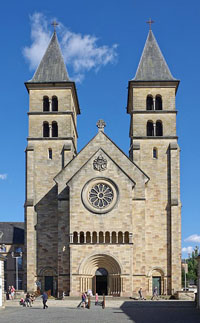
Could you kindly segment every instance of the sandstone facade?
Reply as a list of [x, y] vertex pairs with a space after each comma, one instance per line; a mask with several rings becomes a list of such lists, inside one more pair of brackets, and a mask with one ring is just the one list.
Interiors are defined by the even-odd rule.
[[[55, 73], [49, 80], [48, 73], [44, 72], [47, 56], [54, 60], [54, 49], [58, 46], [55, 32], [45, 55], [32, 80], [26, 83], [30, 98], [28, 143], [26, 151], [26, 195], [25, 210], [26, 232], [26, 255], [25, 263], [27, 279], [26, 286], [29, 291], [35, 290], [37, 285], [44, 289], [51, 289], [53, 294], [61, 296], [63, 292], [75, 296], [89, 289], [93, 292], [104, 293], [111, 295], [132, 296], [141, 286], [147, 295], [152, 295], [152, 290], [156, 285], [160, 294], [172, 294], [181, 288], [181, 219], [179, 147], [177, 143], [175, 95], [179, 82], [174, 79], [166, 68], [161, 52], [157, 52], [155, 39], [150, 31], [142, 58], [135, 79], [129, 82], [127, 111], [130, 115], [130, 156], [128, 157], [118, 148], [104, 132], [104, 123], [101, 119], [98, 123], [98, 133], [77, 155], [77, 116], [80, 112], [75, 84], [66, 78], [66, 72], [60, 73], [61, 67], [54, 65]], [[153, 49], [156, 76], [152, 67], [148, 72], [148, 54]], [[150, 111], [147, 107], [147, 96], [151, 96], [153, 104]], [[52, 109], [52, 101], [56, 96], [58, 103], [56, 109]], [[44, 98], [49, 98], [48, 111], [44, 107]], [[162, 104], [156, 109], [157, 96]], [[56, 68], [59, 69], [60, 80], [57, 80]], [[148, 133], [148, 123], [150, 123], [151, 133]], [[54, 133], [55, 122], [58, 131]]]

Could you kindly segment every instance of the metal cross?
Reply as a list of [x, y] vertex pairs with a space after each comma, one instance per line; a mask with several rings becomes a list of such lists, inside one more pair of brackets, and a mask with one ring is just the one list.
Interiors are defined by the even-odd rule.
[[104, 120], [101, 119], [99, 120], [98, 121], [96, 124], [98, 128], [99, 131], [104, 131], [104, 126], [105, 128], [106, 124]]
[[151, 30], [151, 27], [152, 23], [156, 22], [154, 21], [150, 18], [149, 17], [149, 21], [145, 22], [149, 24], [149, 30]]
[[59, 25], [56, 21], [55, 19], [51, 24], [54, 28], [54, 33], [56, 31], [56, 27]]

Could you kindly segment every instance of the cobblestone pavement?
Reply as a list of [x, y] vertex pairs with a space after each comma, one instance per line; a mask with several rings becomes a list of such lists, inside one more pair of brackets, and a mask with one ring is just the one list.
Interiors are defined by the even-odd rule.
[[200, 311], [196, 309], [193, 302], [183, 301], [144, 301], [120, 300], [114, 301], [110, 300], [106, 302], [107, 306], [103, 310], [101, 306], [95, 306], [92, 300], [91, 310], [87, 309], [77, 308], [78, 300], [70, 300], [58, 301], [48, 300], [49, 309], [43, 310], [41, 300], [37, 300], [34, 304], [32, 308], [26, 308], [19, 306], [17, 301], [14, 302], [10, 301], [6, 303], [6, 309], [0, 311], [0, 323], [8, 323], [12, 322], [21, 323], [30, 323], [34, 322], [41, 323], [47, 322], [52, 323], [62, 323], [66, 322], [73, 323], [88, 323], [92, 322], [107, 323], [119, 323], [123, 322], [146, 323], [200, 323]]

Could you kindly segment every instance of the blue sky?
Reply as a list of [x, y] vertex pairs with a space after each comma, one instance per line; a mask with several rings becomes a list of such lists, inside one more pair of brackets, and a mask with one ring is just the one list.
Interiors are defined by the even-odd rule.
[[128, 81], [134, 77], [148, 32], [148, 26], [146, 22], [150, 17], [154, 20], [153, 31], [170, 69], [174, 77], [181, 80], [177, 95], [176, 107], [179, 112], [177, 119], [177, 130], [181, 152], [181, 186], [182, 214], [182, 238], [183, 256], [187, 255], [195, 245], [200, 245], [199, 183], [200, 179], [199, 125], [200, 109], [199, 103], [200, 47], [199, 35], [200, 29], [200, 1], [172, 0], [165, 1], [153, 0], [105, 0], [97, 1], [93, 0], [21, 1], [12, 0], [1, 4], [1, 76], [1, 115], [0, 194], [1, 205], [0, 212], [0, 221], [23, 221], [24, 217], [23, 209], [25, 190], [25, 156], [26, 138], [28, 134], [28, 94], [23, 83], [32, 78], [37, 63], [48, 42], [53, 30], [51, 22], [55, 17], [59, 23], [58, 37], [61, 44], [70, 77], [77, 80], [77, 90], [82, 114], [78, 118], [79, 150], [96, 134], [96, 121], [101, 117], [107, 122], [106, 132], [128, 155], [129, 141], [129, 116], [126, 112], [127, 92]]

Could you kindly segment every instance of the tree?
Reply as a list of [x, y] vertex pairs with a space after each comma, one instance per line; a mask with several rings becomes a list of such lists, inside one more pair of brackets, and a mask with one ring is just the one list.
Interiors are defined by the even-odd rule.
[[197, 259], [196, 259], [199, 253], [199, 249], [198, 246], [196, 246], [193, 251], [191, 257], [189, 254], [189, 258], [186, 261], [188, 265], [188, 270], [187, 279], [188, 281], [193, 280], [196, 285], [197, 283], [198, 267], [198, 263]]

